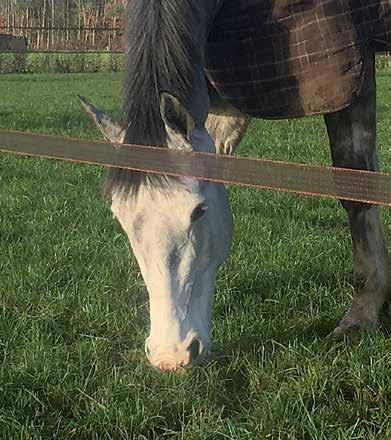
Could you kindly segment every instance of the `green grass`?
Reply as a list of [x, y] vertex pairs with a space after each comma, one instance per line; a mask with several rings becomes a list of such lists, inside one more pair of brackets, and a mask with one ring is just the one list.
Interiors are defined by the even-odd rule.
[[[0, 439], [162, 439], [391, 439], [391, 342], [385, 331], [364, 335], [358, 343], [349, 345], [326, 338], [350, 303], [352, 258], [348, 224], [344, 212], [335, 201], [233, 187], [229, 188], [235, 222], [235, 234], [231, 259], [219, 272], [213, 320], [213, 356], [208, 365], [179, 373], [159, 373], [147, 364], [142, 348], [148, 329], [148, 305], [146, 291], [126, 239], [100, 195], [102, 168], [6, 155], [0, 155]], [[0, 128], [40, 132], [99, 139], [99, 135], [81, 111], [75, 94], [84, 94], [96, 104], [117, 115], [120, 111], [121, 74], [1, 76]], [[253, 121], [239, 154], [330, 165], [326, 134], [321, 117], [293, 121]], [[391, 74], [385, 71], [379, 77], [379, 143], [383, 169], [391, 172], [391, 87]], [[391, 226], [391, 211], [384, 209], [383, 214], [387, 235]]]

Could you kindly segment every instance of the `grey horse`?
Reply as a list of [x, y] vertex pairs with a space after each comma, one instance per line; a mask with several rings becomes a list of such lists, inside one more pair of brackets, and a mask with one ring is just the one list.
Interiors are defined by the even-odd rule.
[[[297, 117], [312, 114], [324, 114], [334, 166], [378, 171], [376, 147], [376, 92], [374, 59], [375, 51], [388, 43], [388, 19], [391, 3], [377, 0], [356, 3], [357, 8], [352, 11], [348, 0], [277, 1], [245, 0], [127, 0], [126, 73], [124, 84], [124, 119], [119, 123], [83, 99], [83, 104], [106, 138], [113, 142], [163, 146], [167, 148], [232, 154], [243, 135], [251, 117]], [[225, 187], [219, 184], [188, 178], [173, 178], [123, 170], [110, 171], [105, 188], [112, 201], [111, 209], [127, 234], [149, 293], [151, 329], [145, 345], [146, 353], [151, 364], [165, 371], [202, 362], [211, 350], [210, 328], [216, 271], [229, 254], [232, 234], [232, 219]], [[377, 328], [381, 311], [389, 303], [390, 267], [378, 206], [342, 201], [350, 222], [354, 259], [354, 292], [352, 304], [334, 331], [337, 337], [354, 334], [363, 329]]]

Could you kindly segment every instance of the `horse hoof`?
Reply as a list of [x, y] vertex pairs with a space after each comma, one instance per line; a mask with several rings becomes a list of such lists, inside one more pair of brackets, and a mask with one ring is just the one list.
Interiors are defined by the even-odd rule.
[[374, 321], [365, 319], [359, 320], [347, 320], [344, 318], [336, 328], [335, 328], [332, 334], [336, 339], [348, 338], [352, 340], [356, 339], [362, 331], [375, 331], [378, 327], [378, 320]]
[[379, 322], [378, 318], [378, 314], [373, 310], [367, 310], [361, 307], [356, 307], [352, 306], [345, 314], [340, 322], [333, 332], [333, 336], [338, 339], [346, 338], [353, 339], [357, 338], [362, 331], [372, 331], [378, 328]]
[[348, 326], [346, 325], [340, 325], [334, 329], [330, 336], [338, 340], [347, 338], [351, 340], [356, 340], [359, 335], [361, 329], [359, 326], [355, 325]]

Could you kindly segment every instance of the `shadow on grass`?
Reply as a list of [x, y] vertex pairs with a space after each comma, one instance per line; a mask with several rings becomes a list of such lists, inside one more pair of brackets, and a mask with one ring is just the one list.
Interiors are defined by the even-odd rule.
[[[256, 353], [262, 348], [267, 355], [276, 350], [275, 346], [270, 345], [270, 341], [285, 346], [295, 343], [306, 345], [311, 344], [315, 341], [327, 338], [333, 331], [342, 317], [345, 308], [349, 306], [348, 302], [340, 307], [331, 292], [338, 292], [341, 288], [341, 274], [325, 270], [314, 265], [305, 268], [305, 273], [293, 268], [257, 276], [258, 283], [254, 286], [254, 279], [247, 279], [240, 277], [235, 278], [235, 284], [230, 286], [230, 293], [224, 301], [216, 304], [215, 313], [224, 319], [234, 319], [248, 310], [250, 322], [237, 339], [228, 339], [215, 346], [215, 355], [223, 364], [232, 360], [238, 352], [244, 353]], [[262, 316], [258, 324], [256, 319], [257, 309]], [[281, 308], [280, 317], [277, 309]], [[346, 274], [347, 280], [350, 275]], [[325, 296], [320, 298], [324, 292]]]
[[309, 325], [299, 324], [292, 328], [281, 328], [281, 326], [268, 332], [266, 341], [263, 334], [244, 333], [236, 340], [227, 341], [220, 345], [216, 345], [215, 355], [217, 359], [222, 359], [223, 364], [230, 361], [238, 351], [243, 353], [252, 353], [257, 352], [262, 348], [266, 354], [270, 354], [276, 351], [276, 345], [281, 345], [281, 347], [289, 346], [291, 343], [296, 342], [304, 344], [311, 344], [315, 340], [324, 339], [328, 338], [338, 323], [340, 316], [333, 318], [326, 316], [315, 317]]

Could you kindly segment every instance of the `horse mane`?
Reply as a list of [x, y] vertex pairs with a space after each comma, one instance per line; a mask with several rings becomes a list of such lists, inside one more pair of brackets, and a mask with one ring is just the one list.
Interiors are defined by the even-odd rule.
[[[198, 53], [192, 33], [192, 22], [198, 18], [196, 2], [189, 0], [128, 0], [126, 10], [126, 31], [125, 35], [126, 47], [126, 70], [123, 90], [124, 94], [124, 107], [126, 131], [125, 142], [146, 145], [166, 146], [166, 137], [165, 128], [160, 113], [160, 92], [167, 91], [179, 98], [182, 102], [186, 101], [196, 70], [196, 66], [201, 61], [196, 58]], [[116, 191], [125, 196], [131, 192], [137, 191], [141, 184], [146, 183], [155, 187], [165, 187], [168, 181], [167, 176], [118, 169], [109, 171], [105, 186], [106, 193], [111, 194]]]

